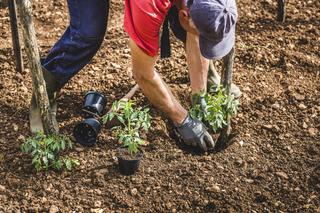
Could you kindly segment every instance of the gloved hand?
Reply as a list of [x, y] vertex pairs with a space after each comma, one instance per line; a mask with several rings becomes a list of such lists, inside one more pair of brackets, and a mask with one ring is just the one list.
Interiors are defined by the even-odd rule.
[[176, 132], [182, 139], [185, 144], [194, 146], [198, 146], [201, 150], [206, 151], [215, 147], [215, 143], [211, 136], [207, 131], [205, 126], [201, 121], [192, 118], [188, 115], [185, 119], [182, 124], [178, 125], [176, 125]]

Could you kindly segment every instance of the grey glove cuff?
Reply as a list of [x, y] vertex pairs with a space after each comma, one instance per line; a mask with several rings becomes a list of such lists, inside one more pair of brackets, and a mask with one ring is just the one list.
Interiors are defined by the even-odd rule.
[[206, 151], [210, 148], [214, 148], [215, 144], [210, 134], [207, 132], [206, 127], [202, 122], [197, 119], [193, 119], [188, 114], [187, 116], [184, 120], [180, 125], [176, 125], [176, 132], [182, 139], [187, 145], [191, 145], [200, 147], [201, 150]]
[[176, 125], [174, 126], [178, 128], [184, 126], [185, 124], [190, 122], [192, 119], [188, 113], [185, 119], [184, 119], [182, 123], [178, 124], [174, 124]]
[[176, 125], [177, 129], [177, 130], [182, 137], [184, 141], [188, 144], [195, 142], [201, 138], [202, 138], [203, 135], [205, 130], [205, 127], [202, 122], [197, 119], [194, 119], [188, 114], [186, 118], [184, 120], [180, 125]]

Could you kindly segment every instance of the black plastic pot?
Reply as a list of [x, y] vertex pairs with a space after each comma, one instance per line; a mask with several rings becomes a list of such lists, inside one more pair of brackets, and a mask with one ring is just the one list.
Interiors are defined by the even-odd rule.
[[124, 148], [118, 150], [118, 162], [120, 173], [123, 175], [131, 175], [135, 174], [139, 167], [140, 163], [141, 160], [143, 156], [142, 152], [140, 152], [133, 158], [135, 159], [128, 159], [128, 155], [129, 155], [128, 151]]
[[[89, 91], [85, 96], [84, 104], [83, 108], [84, 112], [84, 117], [87, 118], [91, 118], [95, 116], [93, 114], [100, 116], [105, 108], [106, 104], [106, 99], [103, 95], [98, 92], [93, 91]], [[86, 111], [88, 111], [92, 113], [85, 112]]]
[[82, 122], [77, 124], [74, 129], [73, 133], [77, 143], [78, 143], [84, 146], [93, 146], [96, 142], [96, 140], [101, 128], [101, 125], [99, 121], [94, 118], [87, 118]]

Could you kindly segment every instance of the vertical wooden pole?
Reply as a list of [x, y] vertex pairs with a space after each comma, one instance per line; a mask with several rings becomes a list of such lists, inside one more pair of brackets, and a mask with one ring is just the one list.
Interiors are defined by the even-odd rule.
[[38, 50], [38, 45], [34, 25], [32, 19], [32, 8], [30, 0], [19, 0], [17, 3], [17, 7], [19, 12], [20, 22], [22, 26], [25, 46], [26, 51], [29, 61], [31, 65], [31, 71], [34, 91], [38, 106], [39, 106], [44, 129], [44, 133], [50, 135], [58, 133], [54, 126], [52, 115], [50, 109], [49, 101], [46, 89], [46, 85], [43, 77], [42, 68], [40, 62], [40, 58]]
[[[225, 90], [225, 94], [230, 96], [231, 92], [232, 77], [233, 71], [233, 67], [234, 57], [235, 51], [233, 47], [232, 49], [223, 59], [223, 70], [221, 80], [222, 80], [222, 84]], [[231, 129], [230, 118], [228, 115], [227, 120], [227, 126], [223, 128], [220, 134], [220, 138], [221, 142], [226, 143], [231, 132]]]
[[285, 21], [286, 10], [285, 9], [285, 0], [278, 0], [277, 3], [277, 20], [280, 22], [284, 23]]
[[16, 69], [17, 72], [22, 72], [23, 70], [23, 64], [22, 53], [20, 43], [18, 28], [17, 19], [16, 7], [15, 0], [9, 0], [8, 3], [10, 19], [11, 32], [12, 36], [12, 40], [14, 52], [14, 54]]

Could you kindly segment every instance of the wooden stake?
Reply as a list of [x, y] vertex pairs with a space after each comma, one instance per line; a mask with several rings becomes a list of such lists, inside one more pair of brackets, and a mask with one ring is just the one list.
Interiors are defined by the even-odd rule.
[[139, 86], [137, 83], [135, 86], [131, 88], [131, 89], [125, 96], [120, 99], [120, 101], [127, 101], [133, 97], [133, 96], [139, 88]]
[[12, 36], [12, 40], [14, 52], [15, 63], [16, 67], [16, 71], [21, 73], [23, 70], [23, 64], [22, 53], [20, 43], [18, 28], [17, 20], [16, 5], [15, 0], [9, 0], [8, 3], [10, 19], [11, 32]]
[[[221, 78], [223, 87], [224, 87], [226, 96], [231, 94], [231, 89], [232, 79], [233, 67], [234, 57], [235, 51], [233, 47], [232, 49], [223, 59], [223, 70]], [[231, 132], [231, 129], [230, 118], [228, 115], [227, 120], [227, 126], [223, 128], [220, 134], [219, 141], [220, 139], [223, 144], [227, 143], [228, 138]]]
[[285, 21], [286, 12], [285, 7], [285, 0], [278, 0], [277, 3], [277, 20], [280, 22], [284, 23]]
[[19, 12], [20, 22], [22, 26], [25, 46], [26, 51], [29, 61], [31, 65], [31, 71], [33, 83], [33, 87], [38, 106], [39, 106], [44, 129], [44, 133], [50, 135], [59, 133], [54, 127], [52, 116], [50, 109], [49, 101], [46, 89], [46, 85], [43, 77], [42, 68], [40, 62], [40, 58], [38, 50], [38, 45], [34, 25], [32, 19], [32, 8], [30, 0], [19, 0], [17, 3], [17, 7]]

